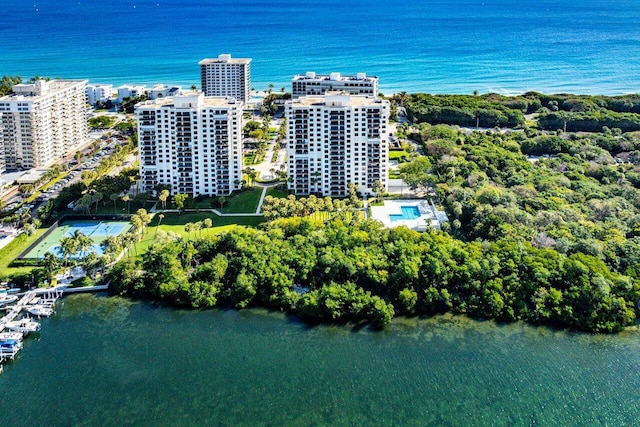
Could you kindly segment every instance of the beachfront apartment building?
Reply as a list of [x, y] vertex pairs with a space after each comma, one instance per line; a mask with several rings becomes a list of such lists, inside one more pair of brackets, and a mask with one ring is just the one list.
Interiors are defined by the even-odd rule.
[[113, 85], [101, 84], [89, 84], [86, 88], [87, 101], [90, 105], [95, 106], [99, 102], [105, 102], [113, 98], [114, 90]]
[[215, 196], [228, 195], [241, 187], [242, 175], [242, 103], [230, 97], [205, 97], [202, 92], [189, 91], [173, 97], [160, 98], [136, 104], [135, 113], [138, 123], [140, 159], [140, 172], [143, 191], [154, 191], [158, 184], [171, 185], [171, 194], [186, 193], [195, 197], [199, 195]]
[[216, 96], [233, 97], [245, 103], [250, 102], [251, 78], [251, 58], [231, 58], [231, 54], [220, 54], [217, 59], [206, 58], [199, 62], [201, 73], [201, 89], [206, 96]]
[[134, 98], [146, 94], [147, 90], [146, 86], [142, 85], [122, 85], [117, 88], [117, 97], [116, 99], [117, 103], [121, 104], [125, 98]]
[[292, 98], [309, 95], [321, 95], [329, 91], [345, 91], [351, 94], [373, 97], [378, 97], [378, 78], [374, 76], [367, 76], [366, 73], [358, 73], [353, 76], [344, 76], [336, 72], [326, 75], [318, 75], [314, 72], [307, 72], [306, 74], [296, 75], [292, 80]]
[[0, 98], [0, 138], [3, 146], [5, 170], [22, 170], [49, 166], [72, 154], [88, 140], [86, 88], [87, 80], [39, 80], [31, 84], [13, 85], [12, 94]]
[[287, 150], [288, 160], [289, 190], [299, 195], [315, 194], [324, 196], [343, 197], [349, 195], [349, 184], [355, 184], [360, 192], [372, 193], [377, 180], [386, 190], [388, 186], [388, 133], [389, 101], [341, 92], [329, 92], [318, 96], [305, 96], [285, 102], [285, 115], [288, 128], [288, 141]]

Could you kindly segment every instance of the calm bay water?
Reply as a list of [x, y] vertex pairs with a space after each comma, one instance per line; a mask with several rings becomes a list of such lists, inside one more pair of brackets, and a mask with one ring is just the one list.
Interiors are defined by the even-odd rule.
[[179, 311], [121, 299], [86, 295], [64, 298], [56, 316], [44, 320], [40, 339], [27, 339], [24, 351], [0, 378], [1, 412], [7, 425], [399, 425], [637, 425], [640, 414], [640, 340], [637, 333], [606, 336], [568, 333], [518, 324], [503, 326], [456, 317], [396, 321], [382, 333], [335, 326], [309, 327], [281, 315], [260, 310], [230, 311]]
[[268, 84], [289, 88], [292, 75], [306, 71], [354, 73], [362, 71], [379, 76], [382, 92], [470, 93], [476, 90], [482, 92], [520, 93], [530, 89], [547, 92], [618, 94], [640, 91], [640, 3], [636, 0], [605, 2], [598, 0], [436, 0], [395, 3], [379, 0], [360, 2], [340, 1], [176, 0], [3, 0], [4, 17], [0, 22], [0, 73], [30, 77], [34, 75], [70, 78], [87, 78], [94, 82], [115, 83], [173, 83], [188, 86], [199, 83], [198, 60], [228, 52], [237, 57], [253, 57], [252, 76], [256, 89], [266, 89]]

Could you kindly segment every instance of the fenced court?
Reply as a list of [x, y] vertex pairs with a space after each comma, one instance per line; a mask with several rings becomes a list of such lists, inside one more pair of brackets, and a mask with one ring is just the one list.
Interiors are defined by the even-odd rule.
[[59, 257], [61, 256], [58, 250], [60, 240], [64, 237], [72, 236], [76, 230], [91, 238], [94, 242], [93, 247], [90, 251], [94, 251], [100, 256], [103, 252], [100, 245], [108, 236], [116, 236], [125, 232], [131, 227], [131, 223], [127, 221], [99, 220], [80, 220], [72, 219], [51, 228], [43, 237], [24, 253], [19, 258], [42, 259], [48, 251]]

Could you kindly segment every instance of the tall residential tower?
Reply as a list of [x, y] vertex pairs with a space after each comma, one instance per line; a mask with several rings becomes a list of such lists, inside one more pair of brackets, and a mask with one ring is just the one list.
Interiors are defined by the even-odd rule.
[[39, 80], [32, 84], [21, 84], [13, 86], [13, 94], [0, 98], [0, 141], [3, 147], [6, 170], [18, 170], [42, 167], [47, 167], [71, 154], [88, 141], [88, 134], [86, 90], [87, 80]]
[[228, 195], [234, 190], [241, 187], [242, 174], [242, 103], [232, 98], [216, 97], [206, 97], [200, 92], [186, 92], [181, 95], [148, 101], [136, 105], [135, 113], [138, 123], [140, 158], [140, 172], [143, 191], [154, 191], [158, 184], [171, 185], [171, 194], [186, 193], [195, 197], [199, 195]]
[[199, 62], [201, 73], [201, 88], [206, 96], [218, 96], [233, 97], [246, 103], [250, 100], [251, 78], [250, 58], [233, 58], [228, 54], [220, 54], [217, 59], [204, 59]]
[[355, 184], [361, 192], [372, 192], [378, 180], [386, 190], [388, 186], [388, 129], [389, 101], [341, 92], [330, 92], [321, 96], [306, 96], [286, 102], [285, 112], [288, 128], [288, 142], [287, 151], [288, 157], [289, 189], [300, 195], [311, 194], [340, 197], [347, 196], [349, 183]]

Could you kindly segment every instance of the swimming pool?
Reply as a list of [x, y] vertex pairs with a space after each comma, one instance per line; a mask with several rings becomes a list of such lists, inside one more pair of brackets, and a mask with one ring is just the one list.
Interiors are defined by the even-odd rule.
[[401, 206], [401, 214], [389, 214], [389, 218], [392, 222], [396, 221], [407, 220], [411, 220], [419, 218], [421, 214], [417, 206]]

